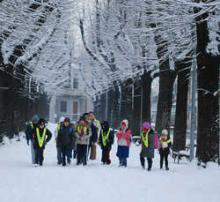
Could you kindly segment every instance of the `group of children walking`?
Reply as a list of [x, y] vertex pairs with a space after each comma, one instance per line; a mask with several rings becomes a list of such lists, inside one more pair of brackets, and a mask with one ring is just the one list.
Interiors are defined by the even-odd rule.
[[[57, 163], [65, 166], [71, 163], [71, 158], [76, 158], [76, 166], [81, 164], [86, 165], [89, 157], [92, 160], [96, 159], [96, 145], [98, 144], [102, 151], [102, 155], [101, 160], [103, 164], [111, 165], [110, 152], [114, 142], [114, 138], [116, 135], [118, 147], [116, 155], [119, 160], [119, 166], [127, 167], [127, 160], [129, 157], [129, 151], [132, 139], [131, 130], [129, 129], [128, 120], [123, 120], [120, 125], [120, 126], [115, 135], [108, 122], [104, 120], [101, 124], [96, 118], [93, 112], [83, 114], [75, 125], [72, 125], [69, 118], [61, 118], [55, 130], [55, 136], [57, 152]], [[159, 149], [160, 159], [160, 167], [162, 170], [164, 161], [165, 161], [165, 169], [169, 171], [168, 162], [168, 156], [170, 152], [171, 140], [166, 129], [163, 130], [160, 136], [153, 130], [149, 122], [144, 122], [142, 128], [140, 136], [141, 149], [140, 154], [140, 161], [141, 165], [145, 170], [145, 159], [147, 159], [147, 169], [149, 172], [152, 168], [155, 149]], [[31, 130], [26, 130], [26, 134], [27, 142], [31, 141], [32, 154], [34, 153], [33, 163], [41, 165], [43, 164], [43, 153], [46, 144], [51, 138], [51, 132], [45, 127], [45, 122], [42, 118], [37, 122], [33, 119], [32, 121]]]

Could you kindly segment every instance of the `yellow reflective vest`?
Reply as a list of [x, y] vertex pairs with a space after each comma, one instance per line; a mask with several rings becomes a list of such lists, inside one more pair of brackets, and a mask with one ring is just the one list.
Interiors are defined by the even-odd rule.
[[42, 147], [45, 141], [46, 135], [46, 130], [48, 129], [44, 128], [42, 136], [40, 133], [39, 128], [36, 128], [36, 132], [37, 136], [38, 144], [40, 148]]
[[150, 130], [149, 129], [145, 135], [144, 134], [142, 131], [141, 135], [141, 139], [145, 147], [148, 148], [149, 144], [148, 140], [149, 142], [149, 136], [148, 138]]
[[108, 134], [104, 134], [103, 130], [101, 131], [101, 135], [103, 146], [106, 146], [107, 145], [107, 141], [109, 137], [110, 133], [110, 127], [107, 133]]

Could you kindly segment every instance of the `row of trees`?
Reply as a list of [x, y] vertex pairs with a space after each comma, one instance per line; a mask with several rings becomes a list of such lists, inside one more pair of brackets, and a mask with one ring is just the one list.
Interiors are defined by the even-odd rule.
[[[25, 121], [30, 120], [31, 116], [36, 113], [44, 117], [48, 117], [49, 103], [47, 94], [45, 91], [46, 86], [42, 78], [43, 72], [39, 72], [39, 69], [35, 69], [38, 63], [39, 57], [42, 50], [49, 40], [54, 31], [52, 22], [55, 15], [58, 19], [58, 14], [54, 11], [55, 2], [43, 1], [14, 1], [4, 0], [0, 2], [0, 72], [0, 143], [4, 135], [11, 137], [25, 126]], [[48, 27], [47, 33], [45, 32]], [[36, 70], [39, 73], [35, 73]]]
[[220, 20], [219, 16], [220, 6], [219, 1], [181, 0], [171, 0], [167, 1], [155, 0], [132, 0], [128, 1], [124, 0], [94, 0], [89, 10], [82, 12], [79, 25], [83, 43], [88, 56], [87, 60], [84, 60], [84, 72], [88, 70], [92, 73], [87, 76], [89, 92], [95, 96], [95, 109], [100, 119], [108, 119], [114, 127], [118, 127], [119, 122], [123, 117], [130, 120], [132, 130], [134, 134], [139, 134], [141, 120], [151, 121], [151, 91], [152, 81], [159, 76], [159, 86], [156, 123], [156, 130], [160, 133], [163, 128], [170, 128], [170, 123], [174, 83], [177, 79], [176, 110], [174, 136], [174, 150], [180, 150], [185, 149], [186, 144], [188, 100], [191, 68], [194, 63], [197, 67], [197, 94], [198, 98], [197, 107], [198, 111], [197, 118], [197, 150], [198, 158], [203, 161], [214, 159], [218, 156], [219, 146], [219, 80], [220, 58]]

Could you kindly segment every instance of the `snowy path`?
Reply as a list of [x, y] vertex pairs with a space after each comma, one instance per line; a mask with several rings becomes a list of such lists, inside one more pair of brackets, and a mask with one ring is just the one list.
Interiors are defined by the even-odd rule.
[[139, 147], [132, 145], [130, 156], [128, 163], [128, 168], [119, 168], [117, 159], [115, 156], [115, 146], [112, 152], [112, 166], [103, 166], [100, 162], [100, 149], [98, 149], [98, 157], [96, 161], [89, 161], [87, 167], [80, 166], [76, 166], [74, 161], [70, 167], [61, 167], [56, 165], [56, 153], [54, 140], [51, 140], [45, 152], [45, 162], [43, 167], [33, 167], [30, 162], [30, 151], [26, 144], [25, 139], [20, 142], [13, 141], [13, 143], [0, 147], [0, 202], [84, 202], [151, 202], [187, 202], [220, 202], [220, 169], [216, 164], [211, 164], [207, 170], [199, 169], [192, 163], [173, 164], [173, 162], [170, 158], [170, 171], [160, 170], [158, 164], [159, 156], [155, 158], [152, 172], [148, 172], [140, 168], [139, 161]]

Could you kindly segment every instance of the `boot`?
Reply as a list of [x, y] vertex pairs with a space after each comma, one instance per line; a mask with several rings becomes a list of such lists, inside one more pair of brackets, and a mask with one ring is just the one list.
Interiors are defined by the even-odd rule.
[[140, 160], [142, 168], [145, 169], [145, 161], [144, 156], [143, 158], [141, 154], [140, 156]]

